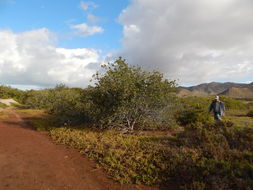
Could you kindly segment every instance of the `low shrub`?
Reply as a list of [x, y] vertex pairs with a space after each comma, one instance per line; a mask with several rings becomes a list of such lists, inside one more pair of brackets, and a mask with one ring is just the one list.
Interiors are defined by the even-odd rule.
[[207, 113], [207, 111], [202, 110], [204, 109], [197, 108], [194, 108], [186, 110], [180, 112], [177, 114], [177, 118], [178, 122], [182, 125], [185, 125], [199, 123], [206, 123], [212, 121], [212, 119], [211, 115]]
[[178, 121], [180, 125], [185, 125], [197, 123], [207, 123], [213, 120], [210, 114], [208, 114], [208, 108], [211, 102], [209, 98], [201, 97], [186, 97], [188, 98], [183, 98], [179, 99], [179, 102], [181, 102], [181, 105], [179, 110], [176, 115], [177, 121]]
[[[244, 151], [253, 151], [253, 128], [247, 128], [247, 127], [240, 129], [234, 127], [232, 122], [228, 121], [227, 122], [209, 123], [204, 125], [200, 123], [194, 124], [195, 125], [186, 126], [184, 131], [177, 136], [180, 141], [182, 145], [187, 146], [191, 148], [215, 148], [209, 151], [216, 150], [216, 151], [209, 153], [215, 158], [225, 158], [223, 157], [219, 157], [222, 150], [233, 149]], [[219, 153], [216, 156], [215, 152]]]
[[253, 128], [236, 129], [231, 122], [221, 122], [214, 124], [206, 124], [198, 123], [185, 127], [185, 130], [171, 137], [163, 136], [146, 136], [125, 135], [116, 131], [96, 131], [88, 129], [76, 129], [60, 128], [51, 130], [50, 134], [54, 140], [60, 143], [69, 145], [80, 150], [81, 152], [98, 161], [101, 167], [105, 168], [108, 173], [117, 181], [121, 183], [167, 184], [172, 182], [179, 187], [186, 189], [248, 189], [253, 188]]
[[37, 90], [33, 90], [27, 91], [25, 96], [22, 102], [29, 108], [46, 110], [49, 114], [53, 115], [57, 120], [58, 125], [77, 125], [81, 123], [87, 123], [89, 120], [88, 112], [90, 109], [89, 102], [86, 98], [86, 90], [78, 88], [69, 88], [64, 85], [57, 85], [55, 88], [51, 89]]
[[99, 132], [88, 130], [89, 129], [84, 130], [61, 128], [50, 130], [50, 134], [53, 139], [60, 143], [69, 145], [80, 150], [80, 152], [87, 154], [89, 157], [94, 159], [98, 161], [102, 167], [106, 169], [109, 174], [117, 181], [121, 183], [136, 183], [153, 184], [162, 181], [165, 177], [161, 172], [163, 169], [160, 167], [163, 165], [162, 160], [162, 155], [159, 154], [159, 149], [156, 148], [154, 143], [145, 141], [145, 138], [141, 138], [136, 136], [124, 135], [118, 132], [114, 131], [109, 131]]
[[0, 85], [0, 98], [5, 98], [3, 99], [12, 98], [18, 101], [22, 101], [23, 98], [25, 93], [24, 91], [14, 88], [8, 86]]
[[89, 102], [85, 100], [86, 91], [82, 89], [61, 88], [57, 87], [51, 92], [52, 94], [51, 103], [49, 108], [47, 109], [49, 113], [55, 116], [57, 120], [60, 125], [64, 125], [63, 124], [72, 126], [81, 124], [82, 123], [88, 123], [90, 120], [89, 112], [90, 110]]
[[52, 100], [51, 102], [50, 100], [53, 99], [50, 97], [52, 97], [49, 89], [46, 89], [42, 90], [32, 90], [26, 91], [26, 92], [22, 101], [23, 104], [26, 105], [27, 108], [38, 109], [50, 109]]
[[244, 103], [243, 102], [243, 101], [228, 97], [224, 96], [220, 97], [221, 101], [223, 101], [225, 105], [226, 109], [230, 110], [229, 109], [237, 110], [246, 109], [247, 107], [248, 106]]
[[245, 189], [253, 187], [252, 181], [253, 173], [253, 128], [236, 129], [231, 122], [221, 122], [219, 123], [203, 125], [199, 123], [196, 125], [187, 126], [183, 132], [178, 134], [177, 139], [180, 147], [187, 147], [191, 149], [198, 150], [199, 158], [195, 164], [188, 168], [186, 172], [196, 172], [193, 176], [190, 181], [203, 181], [209, 189]]
[[247, 108], [249, 109], [253, 109], [253, 101], [250, 101], [246, 103]]

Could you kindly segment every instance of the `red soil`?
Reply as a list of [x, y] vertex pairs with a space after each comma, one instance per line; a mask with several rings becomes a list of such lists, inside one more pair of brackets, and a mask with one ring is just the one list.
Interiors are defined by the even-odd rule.
[[62, 145], [57, 145], [51, 141], [49, 137], [42, 133], [33, 130], [27, 126], [20, 115], [15, 112], [15, 110], [8, 108], [2, 113], [8, 117], [0, 116], [0, 190], [89, 190], [136, 189], [153, 189], [153, 188], [130, 185], [122, 185], [117, 184], [106, 176], [102, 169], [96, 169], [95, 163], [91, 161], [76, 151], [68, 148]]

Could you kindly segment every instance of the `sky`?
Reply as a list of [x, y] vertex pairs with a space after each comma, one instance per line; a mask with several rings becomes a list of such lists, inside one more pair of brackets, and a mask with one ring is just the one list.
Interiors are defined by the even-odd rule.
[[156, 70], [162, 72], [167, 79], [176, 80], [178, 84], [186, 86], [215, 81], [222, 82], [230, 81], [235, 82], [253, 82], [253, 0], [247, 0], [124, 0], [93, 0], [89, 1], [71, 0], [0, 0], [0, 84], [12, 86], [23, 89], [52, 87], [58, 84], [63, 83], [72, 87], [85, 87], [89, 84], [93, 74], [100, 69], [100, 65], [121, 55], [130, 64], [141, 66], [145, 70], [151, 71]]

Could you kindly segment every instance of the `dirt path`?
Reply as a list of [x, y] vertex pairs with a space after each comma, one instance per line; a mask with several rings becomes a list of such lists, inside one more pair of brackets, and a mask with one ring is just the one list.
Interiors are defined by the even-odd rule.
[[121, 186], [108, 179], [102, 170], [95, 169], [95, 164], [76, 151], [69, 149], [64, 146], [53, 143], [45, 134], [29, 129], [18, 114], [13, 109], [9, 108], [2, 113], [0, 119], [0, 190], [91, 190], [136, 189], [136, 186]]
[[0, 97], [0, 102], [9, 106], [13, 103], [16, 104], [17, 104], [19, 103], [12, 99], [1, 99]]

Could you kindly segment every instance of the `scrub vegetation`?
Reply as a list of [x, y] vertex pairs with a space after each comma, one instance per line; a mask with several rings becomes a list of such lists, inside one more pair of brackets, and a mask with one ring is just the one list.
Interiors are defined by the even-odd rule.
[[253, 183], [252, 179], [253, 169], [252, 165], [253, 151], [253, 128], [245, 128], [240, 130], [234, 129], [232, 123], [226, 123], [205, 125], [199, 124], [188, 126], [182, 131], [169, 136], [164, 135], [160, 136], [142, 136], [131, 134], [125, 135], [117, 131], [108, 130], [103, 132], [94, 130], [86, 129], [55, 128], [50, 130], [50, 134], [54, 140], [62, 144], [66, 144], [79, 150], [97, 161], [101, 167], [105, 168], [108, 173], [116, 180], [121, 183], [132, 183], [157, 184], [166, 185], [172, 182], [182, 188], [190, 187], [198, 184], [205, 189], [246, 189], [252, 188]]
[[27, 116], [28, 120], [36, 129], [48, 131], [49, 135], [58, 143], [65, 144], [78, 150], [97, 162], [99, 167], [104, 168], [111, 177], [120, 183], [131, 183], [153, 185], [159, 185], [163, 187], [174, 187], [178, 189], [195, 189], [199, 190], [210, 189], [253, 189], [253, 135], [252, 102], [234, 99], [226, 97], [220, 97], [226, 107], [226, 115], [222, 122], [214, 122], [212, 115], [208, 114], [208, 107], [213, 97], [176, 97], [177, 87], [175, 81], [165, 80], [160, 72], [144, 72], [141, 68], [128, 65], [121, 57], [113, 63], [109, 63], [103, 66], [105, 72], [94, 75], [94, 85], [85, 89], [69, 88], [64, 85], [59, 85], [52, 89], [21, 91], [7, 87], [0, 88], [5, 90], [0, 91], [5, 97], [12, 97], [22, 103], [17, 109], [19, 113]]
[[6, 108], [8, 106], [0, 102], [0, 108]]

